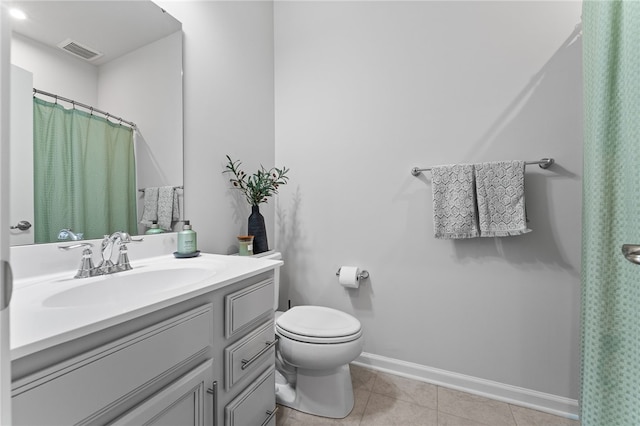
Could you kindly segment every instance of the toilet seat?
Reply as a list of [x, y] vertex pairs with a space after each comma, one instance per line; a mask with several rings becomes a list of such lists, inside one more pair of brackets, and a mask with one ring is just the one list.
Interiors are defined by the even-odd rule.
[[287, 311], [276, 319], [276, 332], [282, 336], [301, 342], [311, 343], [332, 344], [349, 342], [362, 337], [362, 330], [360, 322], [349, 314], [331, 308], [318, 306], [297, 306]]

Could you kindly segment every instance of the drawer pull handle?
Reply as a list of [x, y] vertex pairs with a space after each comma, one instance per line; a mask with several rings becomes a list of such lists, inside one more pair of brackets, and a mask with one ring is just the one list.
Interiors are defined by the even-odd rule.
[[213, 395], [212, 416], [212, 425], [215, 426], [217, 425], [217, 416], [218, 394], [217, 392], [218, 388], [218, 382], [214, 381], [211, 388], [207, 389], [207, 393]]
[[271, 420], [275, 415], [279, 408], [277, 405], [272, 411], [267, 411], [266, 414], [268, 415], [267, 419], [263, 422], [261, 426], [266, 426]]
[[259, 352], [251, 358], [249, 360], [243, 359], [241, 360], [242, 364], [241, 369], [244, 370], [247, 368], [254, 362], [258, 359], [272, 347], [277, 343], [277, 339], [270, 342], [265, 342], [266, 346]]

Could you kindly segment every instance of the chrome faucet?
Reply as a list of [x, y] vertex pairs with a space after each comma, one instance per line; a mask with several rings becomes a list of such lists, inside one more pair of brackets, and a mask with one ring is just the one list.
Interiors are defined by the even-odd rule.
[[[134, 239], [127, 233], [123, 231], [117, 231], [109, 236], [105, 235], [101, 245], [101, 251], [102, 259], [97, 267], [101, 272], [103, 274], [109, 274], [133, 269], [129, 263], [128, 252], [126, 244], [133, 242], [139, 242], [143, 240], [142, 238], [138, 239]], [[114, 246], [119, 244], [119, 256], [116, 264], [113, 263], [111, 259], [112, 257]]]
[[58, 235], [58, 240], [67, 240], [76, 241], [83, 240], [83, 233], [74, 233], [70, 228], [68, 229], [61, 229]]
[[[91, 248], [94, 245], [90, 243], [80, 243], [57, 247], [62, 250], [69, 250], [79, 248], [83, 248], [83, 257], [77, 273], [74, 278], [84, 278], [114, 273], [133, 269], [132, 268], [129, 261], [126, 243], [139, 242], [143, 240], [142, 238], [138, 239], [133, 239], [128, 233], [120, 231], [105, 236], [101, 244], [101, 255], [102, 259], [98, 265], [94, 267]], [[119, 245], [119, 255], [115, 265], [111, 259], [113, 251], [114, 245]]]

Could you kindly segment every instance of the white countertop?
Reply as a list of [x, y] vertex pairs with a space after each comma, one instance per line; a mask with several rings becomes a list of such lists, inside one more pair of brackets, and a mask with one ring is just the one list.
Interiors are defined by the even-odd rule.
[[[105, 276], [74, 280], [75, 270], [17, 280], [11, 304], [11, 356], [13, 360], [92, 333], [220, 288], [257, 274], [278, 268], [283, 264], [279, 261], [248, 257], [202, 254], [198, 257], [187, 259], [177, 259], [172, 255], [165, 255], [132, 261], [133, 270]], [[153, 286], [145, 283], [144, 291], [136, 286], [133, 275], [141, 276], [159, 269], [166, 273], [153, 274]], [[191, 279], [190, 283], [176, 285], [176, 277], [180, 276], [182, 269]]]

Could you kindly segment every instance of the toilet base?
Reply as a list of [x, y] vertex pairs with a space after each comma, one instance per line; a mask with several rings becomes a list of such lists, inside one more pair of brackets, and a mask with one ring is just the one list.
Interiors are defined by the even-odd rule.
[[299, 411], [319, 416], [333, 418], [344, 418], [351, 412], [354, 406], [354, 397], [349, 367], [347, 364], [336, 368], [328, 370], [311, 370], [296, 368], [296, 382], [294, 386], [286, 382], [286, 378], [281, 374], [277, 374], [276, 385], [276, 397], [277, 403]]

